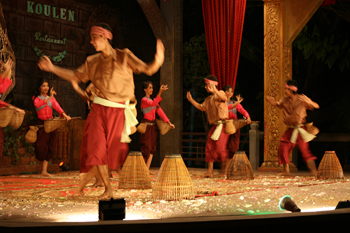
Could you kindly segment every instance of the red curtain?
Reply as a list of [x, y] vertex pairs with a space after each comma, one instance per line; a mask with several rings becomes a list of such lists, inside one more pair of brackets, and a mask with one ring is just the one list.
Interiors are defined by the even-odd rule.
[[218, 78], [220, 90], [224, 85], [232, 85], [234, 90], [235, 87], [240, 51], [243, 27], [246, 5], [246, 0], [202, 0], [202, 6], [205, 29], [207, 47], [211, 74], [216, 76]]
[[[323, 0], [325, 1], [322, 3], [322, 6], [331, 5], [335, 4], [337, 0]], [[339, 1], [350, 1], [348, 0], [338, 0]]]

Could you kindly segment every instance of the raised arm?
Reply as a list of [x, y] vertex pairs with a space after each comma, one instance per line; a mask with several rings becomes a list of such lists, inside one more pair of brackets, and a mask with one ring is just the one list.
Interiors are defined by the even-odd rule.
[[46, 56], [42, 56], [44, 57], [40, 59], [38, 65], [40, 69], [45, 71], [53, 73], [63, 79], [72, 82], [70, 81], [75, 80], [79, 83], [80, 81], [74, 74], [73, 70], [62, 68], [52, 64], [51, 60]]
[[186, 96], [189, 102], [193, 105], [194, 105], [194, 107], [201, 111], [205, 111], [205, 110], [202, 105], [197, 102], [193, 99], [191, 94], [189, 90], [187, 93], [187, 96]]
[[163, 44], [161, 40], [157, 38], [156, 52], [153, 61], [149, 63], [145, 63], [138, 58], [130, 51], [128, 51], [129, 60], [129, 64], [135, 73], [144, 73], [149, 76], [150, 76], [156, 73], [162, 65], [164, 61], [164, 53], [165, 49]]
[[272, 106], [276, 106], [277, 104], [276, 100], [272, 97], [270, 96], [266, 96], [266, 101], [272, 105]]
[[315, 108], [318, 109], [319, 107], [319, 105], [315, 102], [310, 99], [310, 98], [303, 94], [299, 95], [298, 94], [298, 98], [304, 102], [306, 106], [306, 108], [311, 110]]

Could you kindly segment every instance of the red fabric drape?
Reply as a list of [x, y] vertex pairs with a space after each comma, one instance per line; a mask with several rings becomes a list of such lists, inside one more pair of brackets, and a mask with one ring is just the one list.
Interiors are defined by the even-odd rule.
[[348, 1], [350, 0], [324, 0], [324, 3], [323, 1], [322, 6], [331, 5], [332, 5], [336, 3], [336, 1]]
[[208, 52], [209, 62], [212, 76], [213, 74], [218, 78], [219, 84], [219, 89], [226, 85], [232, 85], [234, 90], [235, 86], [239, 59], [241, 43], [246, 4], [246, 0], [202, 0], [202, 6]]

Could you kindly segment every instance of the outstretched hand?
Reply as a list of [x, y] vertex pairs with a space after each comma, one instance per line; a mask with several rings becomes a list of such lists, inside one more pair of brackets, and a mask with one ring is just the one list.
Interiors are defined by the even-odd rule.
[[192, 102], [193, 99], [191, 94], [190, 91], [188, 91], [186, 96], [190, 103], [191, 102]]
[[53, 97], [54, 95], [58, 95], [57, 94], [53, 88], [54, 87], [51, 87], [50, 92], [50, 97]]
[[236, 102], [240, 103], [244, 100], [243, 99], [240, 94], [238, 95], [236, 95], [237, 102], [236, 100]]
[[43, 56], [39, 61], [38, 65], [40, 69], [48, 72], [52, 72], [52, 71], [54, 67], [51, 61], [47, 56]]
[[214, 93], [217, 89], [215, 85], [216, 84], [210, 83], [209, 84], [207, 87], [207, 88], [210, 93]]
[[169, 90], [168, 89], [168, 85], [161, 85], [160, 90], [161, 91]]
[[161, 40], [159, 39], [157, 39], [156, 50], [155, 58], [160, 65], [161, 66], [163, 64], [164, 60], [164, 56], [165, 48]]

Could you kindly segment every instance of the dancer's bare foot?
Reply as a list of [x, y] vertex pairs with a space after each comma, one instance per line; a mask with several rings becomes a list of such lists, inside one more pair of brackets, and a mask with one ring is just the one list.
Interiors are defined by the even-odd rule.
[[83, 190], [78, 190], [77, 188], [76, 192], [76, 196], [79, 197], [83, 197], [84, 195], [84, 194]]
[[202, 177], [207, 178], [213, 178], [214, 176], [214, 174], [210, 172], [205, 173]]
[[282, 173], [277, 174], [277, 176], [291, 176], [291, 173], [286, 172], [282, 172]]
[[103, 180], [98, 180], [100, 181], [96, 181], [91, 187], [92, 188], [104, 187], [104, 185], [102, 181]]
[[42, 177], [43, 176], [52, 177], [55, 175], [50, 174], [47, 172], [41, 172]]
[[104, 193], [98, 197], [101, 199], [108, 199], [113, 198], [113, 189], [106, 189]]

